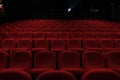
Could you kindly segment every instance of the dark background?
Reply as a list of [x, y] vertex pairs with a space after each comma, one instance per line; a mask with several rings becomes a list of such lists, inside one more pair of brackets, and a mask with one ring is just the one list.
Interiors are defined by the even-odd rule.
[[[120, 14], [120, 0], [3, 0], [3, 2], [4, 8], [6, 13], [9, 18], [17, 19], [28, 18], [40, 18], [44, 19], [48, 18], [66, 19], [97, 19], [101, 19], [114, 20], [119, 21], [120, 19], [119, 12]], [[70, 6], [72, 9], [70, 13], [67, 12], [67, 10]]]

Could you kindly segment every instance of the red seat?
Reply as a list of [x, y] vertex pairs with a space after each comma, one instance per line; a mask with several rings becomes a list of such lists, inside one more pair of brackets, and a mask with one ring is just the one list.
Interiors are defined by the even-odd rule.
[[36, 80], [76, 80], [76, 79], [71, 73], [63, 71], [48, 71], [50, 72], [46, 72], [38, 76]]
[[95, 38], [95, 34], [93, 33], [84, 33], [84, 38], [86, 39], [91, 38]]
[[32, 39], [32, 32], [22, 32], [21, 34], [21, 38], [25, 38]]
[[120, 74], [120, 51], [111, 51], [106, 54], [107, 56], [107, 64], [108, 68], [110, 68], [114, 70]]
[[58, 39], [62, 40], [66, 40], [70, 39], [70, 34], [67, 32], [59, 32], [58, 35]]
[[10, 36], [6, 33], [8, 32], [0, 32], [0, 39], [8, 39], [9, 37]]
[[4, 39], [3, 41], [2, 39], [1, 48], [2, 49], [7, 50], [11, 49], [16, 48], [16, 41], [13, 39]]
[[8, 61], [8, 53], [3, 51], [0, 51], [0, 70], [7, 67]]
[[22, 39], [18, 39], [17, 44], [17, 48], [24, 48], [31, 49], [32, 47], [32, 40], [30, 39], [24, 38], [20, 38]]
[[32, 53], [28, 51], [17, 51], [10, 54], [10, 61], [9, 68], [12, 69], [16, 69], [25, 70], [29, 70], [31, 68], [32, 64]]
[[61, 51], [65, 50], [65, 41], [63, 40], [51, 40], [51, 50], [54, 51]]
[[49, 40], [44, 40], [38, 39], [34, 39], [34, 46], [33, 50], [49, 50]]
[[45, 39], [45, 33], [41, 32], [34, 32], [34, 39]]
[[81, 50], [82, 49], [82, 45], [81, 40], [67, 40], [67, 49], [70, 50]]
[[55, 70], [56, 68], [56, 57], [55, 53], [54, 53], [50, 51], [40, 51], [36, 53], [35, 52], [34, 61], [34, 67], [30, 72], [33, 78], [35, 78], [40, 74], [47, 71], [51, 70]]
[[95, 33], [97, 39], [98, 38], [107, 38], [109, 36], [105, 33]]
[[17, 39], [19, 39], [21, 36], [19, 32], [9, 32], [8, 34], [10, 38]]
[[31, 76], [27, 73], [23, 71], [13, 70], [4, 70], [0, 71], [0, 80], [32, 80]]
[[71, 39], [79, 39], [83, 38], [83, 33], [71, 33]]
[[116, 39], [115, 41], [114, 39], [115, 45], [116, 48], [120, 48], [120, 39]]
[[112, 40], [110, 39], [102, 39], [100, 43], [100, 47], [103, 48], [114, 48], [114, 44]]
[[81, 80], [120, 80], [120, 76], [116, 73], [113, 71], [105, 69], [104, 70], [102, 69], [103, 70], [99, 69], [95, 70], [97, 69], [90, 71], [89, 71], [84, 74]]
[[99, 48], [100, 46], [100, 41], [95, 39], [85, 39], [83, 42], [84, 49], [85, 48]]
[[101, 53], [97, 51], [86, 51], [85, 53], [84, 51], [82, 58], [83, 62], [83, 66], [86, 72], [87, 71], [95, 69], [104, 68], [105, 68], [104, 55]]
[[50, 33], [46, 33], [46, 39], [49, 40], [56, 40], [57, 38], [57, 33], [53, 32], [55, 33], [52, 32], [48, 32]]
[[80, 79], [83, 73], [83, 68], [81, 68], [80, 55], [79, 53], [72, 51], [63, 51], [65, 52], [61, 52], [58, 59], [59, 59], [59, 66], [60, 70], [68, 71], [72, 73], [76, 76], [77, 79]]

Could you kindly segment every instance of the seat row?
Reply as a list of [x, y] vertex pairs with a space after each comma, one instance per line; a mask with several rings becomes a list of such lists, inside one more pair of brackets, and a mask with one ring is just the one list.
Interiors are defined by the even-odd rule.
[[115, 39], [119, 39], [120, 38], [120, 34], [118, 33], [98, 33], [100, 32], [96, 33], [91, 33], [87, 32], [89, 33], [74, 32], [70, 33], [66, 32], [56, 33], [58, 32], [54, 33], [56, 32], [48, 33], [50, 32], [46, 33], [48, 32], [44, 33], [38, 32], [33, 33], [29, 32], [20, 32], [22, 33], [18, 32], [1, 32], [0, 35], [0, 39], [5, 39], [12, 38], [17, 39], [22, 38], [37, 39], [48, 39], [48, 40], [52, 39], [50, 40], [55, 39], [77, 39], [86, 38], [84, 39], [91, 38], [95, 39], [99, 38], [97, 39], [102, 38], [106, 38], [110, 39], [108, 38], [112, 39], [111, 38]]
[[[5, 71], [0, 71], [0, 80], [9, 80], [7, 79], [12, 80], [17, 80], [15, 79], [20, 80], [78, 80], [74, 77], [75, 76], [70, 73], [65, 71], [48, 71], [41, 74], [35, 79], [31, 79], [33, 78], [28, 74], [26, 72], [20, 71], [15, 71], [17, 70], [12, 71], [8, 71], [4, 70]], [[83, 79], [78, 79], [81, 80], [119, 80], [120, 78], [120, 76], [114, 72], [110, 70], [98, 70], [96, 71], [91, 71], [87, 73], [84, 74], [82, 78]]]
[[82, 55], [79, 53], [75, 51], [63, 51], [59, 53], [61, 54], [55, 54], [54, 52], [50, 51], [39, 51], [34, 54], [33, 54], [29, 51], [16, 51], [9, 54], [7, 52], [3, 51], [1, 51], [0, 54], [0, 70], [21, 70], [27, 72], [29, 72], [33, 78], [35, 78], [40, 74], [47, 71], [56, 70], [60, 70], [69, 72], [73, 74], [77, 79], [81, 78], [84, 73], [92, 70], [107, 69], [105, 70], [110, 69], [120, 75], [120, 56], [120, 51], [114, 51], [106, 52], [104, 55], [102, 52], [96, 51], [85, 51]]
[[120, 47], [120, 39], [113, 40], [109, 39], [89, 39], [81, 40], [83, 39], [79, 40], [50, 40], [32, 39], [34, 40], [24, 38], [22, 39], [17, 39], [19, 40], [11, 39], [5, 39], [0, 41], [0, 49], [6, 50], [17, 49], [23, 48], [31, 50], [44, 50], [57, 51], [72, 50], [82, 50], [86, 49], [84, 50], [89, 49], [109, 49], [107, 50], [115, 49], [119, 49]]

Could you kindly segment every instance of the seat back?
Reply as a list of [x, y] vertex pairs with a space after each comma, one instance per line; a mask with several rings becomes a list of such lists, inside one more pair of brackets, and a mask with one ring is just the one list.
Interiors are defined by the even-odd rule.
[[8, 61], [8, 53], [4, 52], [5, 51], [0, 51], [0, 69], [5, 68], [7, 67]]
[[0, 71], [0, 80], [32, 80], [31, 76], [27, 73], [23, 71], [13, 70], [2, 70], [4, 71]]
[[107, 66], [110, 68], [115, 69], [119, 69], [120, 67], [120, 51], [113, 51], [109, 52], [105, 55], [107, 55]]
[[17, 51], [10, 54], [10, 62], [9, 67], [12, 68], [17, 68], [30, 69], [32, 65], [32, 53], [28, 51]]
[[38, 76], [36, 80], [76, 80], [76, 79], [71, 73], [63, 71], [50, 71], [46, 72]]
[[61, 52], [59, 56], [59, 67], [62, 68], [80, 68], [80, 57], [79, 53], [72, 51], [63, 51], [65, 52]]
[[85, 71], [86, 71], [97, 68], [105, 68], [104, 55], [101, 53], [97, 51], [88, 51], [84, 52], [82, 57], [83, 63], [83, 64]]
[[37, 68], [45, 68], [56, 69], [56, 57], [55, 53], [54, 53], [50, 51], [40, 51], [36, 53], [34, 59], [34, 67]]

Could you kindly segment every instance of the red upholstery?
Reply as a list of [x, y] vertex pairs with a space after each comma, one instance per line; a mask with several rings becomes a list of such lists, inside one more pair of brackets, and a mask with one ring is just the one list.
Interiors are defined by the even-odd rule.
[[87, 71], [92, 70], [97, 68], [97, 69], [101, 68], [105, 68], [104, 55], [101, 53], [97, 51], [87, 51], [85, 52], [84, 52], [82, 57], [83, 63], [83, 64], [85, 71]]
[[120, 51], [113, 51], [109, 52], [105, 55], [107, 55], [107, 64], [108, 68], [110, 68], [114, 70], [120, 74]]
[[46, 72], [38, 76], [36, 80], [76, 80], [76, 79], [71, 73], [63, 71], [48, 71], [50, 72]]
[[116, 48], [120, 48], [120, 39], [117, 39], [116, 38], [115, 43]]
[[32, 53], [27, 51], [17, 51], [15, 52], [10, 54], [10, 61], [9, 68], [14, 69], [18, 69], [29, 70], [31, 68], [32, 64]]
[[24, 38], [23, 39], [19, 39], [17, 42], [17, 48], [24, 48], [31, 49], [32, 47], [32, 41], [30, 39]]
[[80, 57], [79, 53], [72, 51], [64, 51], [66, 52], [61, 52], [58, 59], [59, 59], [59, 66], [60, 70], [71, 72], [73, 74], [77, 77], [77, 79], [81, 78], [81, 77], [83, 73], [83, 68], [81, 68], [80, 61]]
[[8, 56], [9, 56], [7, 52], [1, 51], [0, 52], [0, 70], [7, 67], [8, 61]]
[[81, 80], [120, 80], [120, 75], [119, 75], [114, 72], [110, 70], [104, 69], [106, 70], [101, 69], [103, 70], [97, 69], [98, 70], [94, 69], [96, 70], [89, 71], [84, 74]]
[[65, 50], [65, 41], [63, 40], [51, 40], [51, 50], [54, 51], [58, 51]]
[[49, 40], [44, 40], [38, 39], [34, 39], [34, 46], [33, 50], [49, 50]]
[[82, 49], [82, 45], [81, 40], [67, 40], [67, 49], [70, 50], [81, 50]]
[[32, 35], [33, 36], [31, 32], [22, 32], [21, 34], [21, 38], [27, 38], [32, 39]]
[[16, 48], [16, 41], [13, 39], [4, 39], [2, 42], [1, 47], [2, 49], [7, 50], [14, 48]]
[[85, 48], [100, 48], [100, 41], [95, 39], [85, 39], [83, 42], [84, 49]]
[[50, 51], [40, 51], [36, 53], [34, 57], [34, 67], [30, 72], [33, 77], [34, 78], [35, 78], [40, 74], [47, 71], [51, 70], [55, 70], [56, 68], [56, 57], [55, 53], [54, 53]]
[[45, 34], [41, 32], [34, 32], [34, 39], [45, 39]]
[[79, 33], [75, 32], [77, 33], [72, 33], [71, 36], [72, 39], [79, 39], [83, 38], [83, 34], [81, 33]]
[[51, 32], [50, 33], [46, 33], [46, 39], [49, 40], [56, 40], [57, 38], [57, 33], [53, 32], [55, 33]]
[[14, 70], [10, 71], [12, 70], [2, 70], [4, 71], [0, 71], [0, 80], [32, 80], [31, 76], [27, 73], [22, 71]]
[[101, 40], [100, 46], [103, 48], [114, 48], [114, 44], [112, 40], [110, 39], [105, 39]]
[[58, 35], [58, 39], [60, 39], [65, 40], [70, 39], [70, 34], [67, 32], [59, 32]]

